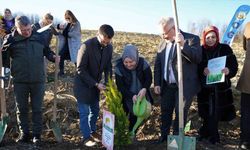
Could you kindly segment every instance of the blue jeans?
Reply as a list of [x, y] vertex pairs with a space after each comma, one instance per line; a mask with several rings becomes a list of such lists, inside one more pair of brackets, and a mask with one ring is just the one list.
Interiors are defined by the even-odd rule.
[[99, 101], [97, 101], [91, 104], [86, 104], [79, 101], [78, 102], [78, 106], [80, 117], [80, 129], [85, 139], [89, 138], [91, 133], [96, 131], [96, 123], [99, 113]]
[[14, 83], [14, 92], [16, 100], [17, 112], [17, 118], [19, 127], [21, 132], [28, 134], [29, 132], [29, 125], [28, 121], [29, 115], [29, 98], [30, 96], [30, 100], [32, 112], [32, 130], [34, 135], [40, 135], [42, 131], [42, 106], [44, 95], [45, 87], [44, 83]]

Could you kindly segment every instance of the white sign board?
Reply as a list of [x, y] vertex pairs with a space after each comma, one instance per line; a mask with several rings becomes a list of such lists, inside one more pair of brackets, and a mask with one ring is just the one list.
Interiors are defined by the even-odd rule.
[[102, 143], [107, 149], [108, 150], [113, 150], [114, 142], [114, 130], [115, 118], [114, 114], [110, 113], [109, 111], [103, 110], [103, 120], [102, 137]]
[[208, 68], [210, 73], [209, 74], [207, 77], [206, 82], [206, 84], [211, 84], [223, 82], [225, 81], [225, 75], [226, 74], [222, 73], [222, 69], [224, 69], [226, 64], [226, 56], [221, 56], [223, 57], [219, 57], [212, 59], [211, 58], [208, 62]]

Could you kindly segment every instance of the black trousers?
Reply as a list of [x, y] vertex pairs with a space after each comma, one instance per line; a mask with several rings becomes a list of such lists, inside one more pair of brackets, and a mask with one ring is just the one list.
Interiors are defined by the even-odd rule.
[[64, 46], [59, 53], [60, 58], [59, 67], [61, 73], [64, 73], [64, 61], [66, 60], [70, 60], [70, 56], [68, 44], [66, 42]]
[[245, 93], [241, 93], [241, 119], [240, 126], [241, 130], [240, 139], [242, 142], [246, 142], [250, 143], [250, 124], [249, 126], [250, 118], [250, 94]]
[[[170, 134], [170, 128], [172, 124], [173, 113], [174, 109], [175, 111], [176, 116], [173, 123], [173, 134], [175, 135], [179, 134], [179, 110], [178, 88], [176, 84], [168, 84], [165, 82], [162, 88], [161, 101], [161, 123], [162, 121], [161, 128], [161, 136], [164, 137], [165, 137]], [[184, 125], [186, 124], [187, 120], [188, 111], [190, 106], [192, 102], [191, 99], [189, 100], [184, 100]]]
[[[202, 125], [200, 129], [199, 130], [199, 134], [201, 138], [207, 138], [213, 143], [220, 142], [220, 138], [218, 130], [219, 118], [220, 115], [218, 109], [218, 103], [217, 92], [215, 92], [215, 89], [202, 89], [202, 90], [198, 95], [198, 106], [199, 112], [203, 119]], [[205, 104], [204, 100], [207, 100]]]

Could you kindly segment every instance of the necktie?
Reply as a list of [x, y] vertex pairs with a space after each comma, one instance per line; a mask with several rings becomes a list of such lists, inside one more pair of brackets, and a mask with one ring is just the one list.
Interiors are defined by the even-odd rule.
[[172, 45], [169, 52], [167, 65], [166, 72], [167, 70], [166, 75], [166, 79], [169, 84], [170, 69], [171, 66], [172, 68], [171, 64], [172, 65], [173, 54], [174, 50], [174, 42], [171, 42]]

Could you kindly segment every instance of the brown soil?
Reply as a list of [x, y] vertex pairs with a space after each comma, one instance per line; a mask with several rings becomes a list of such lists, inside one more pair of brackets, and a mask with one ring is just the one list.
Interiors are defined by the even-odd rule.
[[[18, 134], [18, 129], [16, 121], [15, 108], [12, 88], [6, 93], [7, 105], [7, 110], [9, 114], [10, 120], [8, 124], [8, 128], [6, 132], [0, 148], [2, 150], [17, 150], [36, 149], [67, 150], [72, 149], [76, 150], [85, 149], [90, 149], [84, 146], [81, 141], [81, 134], [79, 130], [79, 115], [77, 109], [76, 99], [73, 97], [72, 84], [75, 69], [74, 64], [68, 63], [66, 65], [66, 76], [60, 79], [60, 82], [58, 88], [59, 93], [58, 102], [57, 121], [60, 125], [63, 135], [63, 143], [56, 143], [53, 133], [51, 129], [50, 122], [52, 118], [53, 90], [53, 82], [46, 84], [46, 91], [43, 110], [44, 124], [44, 130], [42, 136], [42, 143], [39, 145], [14, 143], [14, 141]], [[158, 150], [167, 149], [167, 143], [159, 144], [155, 143], [159, 137], [160, 131], [160, 116], [159, 97], [155, 96], [155, 104], [153, 107], [152, 115], [150, 117], [139, 129], [136, 136], [136, 140], [131, 144], [119, 149], [142, 150]], [[142, 55], [144, 55], [151, 65], [152, 66], [157, 48], [160, 38], [154, 35], [139, 34], [133, 33], [124, 33], [118, 32], [113, 40], [114, 46], [114, 60], [118, 57], [121, 52], [123, 45], [127, 43], [131, 43], [138, 46]], [[197, 150], [219, 150], [226, 149], [231, 150], [236, 149], [239, 141], [239, 93], [234, 90], [235, 102], [237, 110], [237, 118], [230, 122], [222, 122], [219, 126], [221, 138], [221, 143], [213, 146], [206, 141], [201, 142], [197, 141], [196, 146]], [[190, 109], [190, 113], [189, 118], [192, 122], [192, 129], [189, 133], [189, 136], [198, 136], [197, 131], [201, 125], [201, 121], [197, 113], [197, 104], [195, 98]], [[237, 44], [234, 44], [233, 47], [240, 63], [239, 72], [241, 70], [244, 57], [240, 52], [243, 48]], [[96, 32], [90, 31], [84, 31], [83, 34], [84, 40], [88, 37], [94, 36]], [[102, 110], [100, 113], [100, 117], [97, 124], [99, 129], [98, 131], [101, 135], [102, 114]], [[49, 63], [48, 76], [53, 76], [54, 65]], [[100, 104], [102, 109], [105, 105], [105, 99], [103, 96]], [[233, 79], [233, 87], [235, 86], [239, 73], [238, 73], [237, 77]], [[100, 145], [93, 148], [92, 149], [106, 149]]]

